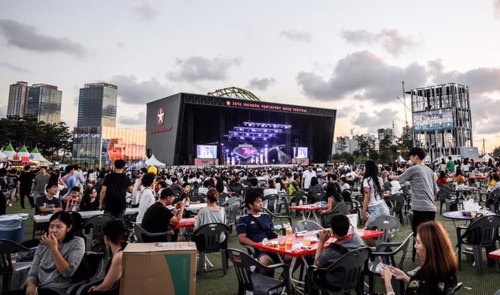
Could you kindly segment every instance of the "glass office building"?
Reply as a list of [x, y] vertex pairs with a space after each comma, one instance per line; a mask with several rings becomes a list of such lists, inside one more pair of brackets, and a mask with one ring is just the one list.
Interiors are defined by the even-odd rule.
[[26, 111], [26, 115], [34, 116], [39, 121], [43, 121], [47, 123], [59, 123], [61, 115], [62, 91], [58, 90], [57, 86], [45, 84], [33, 84], [29, 89]]
[[106, 83], [91, 83], [89, 84], [85, 84], [84, 88], [80, 88], [79, 99], [78, 116], [77, 127], [98, 126], [116, 127], [116, 121], [117, 95], [118, 86]]
[[122, 159], [126, 161], [128, 167], [142, 167], [146, 158], [146, 131], [102, 126], [95, 126], [93, 127], [75, 127], [73, 133], [73, 161], [85, 168], [108, 168], [112, 166], [115, 160]]

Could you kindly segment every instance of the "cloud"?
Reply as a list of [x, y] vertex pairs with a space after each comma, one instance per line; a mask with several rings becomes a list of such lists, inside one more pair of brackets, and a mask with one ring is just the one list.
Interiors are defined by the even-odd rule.
[[254, 78], [250, 80], [248, 85], [247, 88], [261, 90], [261, 91], [265, 91], [267, 88], [275, 83], [275, 79], [273, 78]]
[[386, 108], [379, 111], [365, 112], [359, 112], [356, 116], [352, 118], [352, 123], [360, 127], [368, 128], [368, 132], [375, 133], [377, 129], [382, 127], [391, 125], [393, 120], [398, 119], [399, 112], [391, 109]]
[[409, 37], [402, 36], [400, 32], [396, 29], [382, 29], [379, 33], [375, 33], [362, 29], [360, 30], [345, 30], [341, 31], [340, 36], [349, 43], [358, 45], [361, 44], [369, 44], [378, 43], [391, 54], [394, 56], [397, 56], [403, 52], [405, 48], [415, 46], [415, 42]]
[[8, 105], [2, 105], [4, 106], [0, 106], [0, 118], [2, 118], [6, 117], [7, 113], [7, 111]]
[[0, 19], [0, 33], [5, 39], [8, 45], [14, 46], [23, 49], [40, 52], [62, 52], [71, 55], [82, 57], [86, 55], [86, 50], [82, 45], [64, 37], [62, 38], [58, 38], [45, 35], [38, 33], [38, 29], [33, 26], [23, 24], [14, 20], [4, 19]]
[[154, 19], [158, 14], [158, 13], [152, 5], [147, 2], [144, 2], [140, 4], [132, 7], [129, 10], [130, 15], [133, 20], [143, 22], [148, 22]]
[[15, 72], [24, 73], [28, 72], [28, 69], [27, 69], [23, 67], [13, 65], [7, 62], [0, 62], [0, 66], [9, 70], [11, 70]]
[[500, 0], [496, 0], [495, 2], [494, 0], [493, 6], [494, 4], [494, 9], [495, 17], [496, 19], [500, 19]]
[[149, 102], [166, 96], [170, 94], [171, 92], [167, 86], [160, 83], [157, 79], [153, 78], [148, 81], [138, 81], [135, 76], [116, 75], [111, 78], [110, 83], [118, 86], [118, 96], [120, 97], [121, 101], [127, 104], [142, 105]]
[[212, 59], [200, 56], [192, 56], [185, 59], [177, 59], [176, 64], [179, 68], [177, 71], [168, 73], [167, 76], [175, 81], [184, 81], [191, 82], [212, 80], [210, 81], [221, 81], [226, 79], [229, 68], [240, 64], [242, 60], [241, 58], [223, 58], [217, 57]]
[[293, 41], [297, 41], [309, 43], [312, 39], [312, 34], [309, 32], [294, 30], [290, 30], [288, 31], [281, 31], [280, 35], [288, 39]]
[[370, 100], [377, 103], [385, 103], [394, 101], [396, 96], [401, 92], [401, 81], [405, 81], [406, 85], [412, 87], [419, 87], [426, 84], [428, 74], [425, 67], [417, 64], [413, 63], [406, 67], [390, 66], [374, 54], [368, 51], [363, 51], [350, 54], [337, 62], [331, 77], [326, 80], [322, 77], [312, 72], [299, 72], [296, 77], [299, 86], [302, 87], [304, 94], [315, 99], [325, 101], [340, 100], [357, 95], [357, 100]]
[[141, 112], [133, 116], [121, 116], [118, 118], [118, 122], [121, 124], [128, 125], [141, 125], [145, 124], [146, 117], [145, 112]]

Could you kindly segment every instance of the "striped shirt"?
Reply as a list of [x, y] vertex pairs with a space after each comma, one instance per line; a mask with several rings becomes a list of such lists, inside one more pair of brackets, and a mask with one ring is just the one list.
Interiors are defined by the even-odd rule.
[[412, 201], [411, 206], [412, 210], [418, 211], [435, 212], [436, 208], [434, 197], [438, 190], [436, 182], [434, 179], [434, 172], [428, 167], [424, 165], [413, 165], [406, 170], [403, 174], [399, 176], [399, 182], [403, 184], [407, 181], [409, 181], [411, 186], [412, 194]]

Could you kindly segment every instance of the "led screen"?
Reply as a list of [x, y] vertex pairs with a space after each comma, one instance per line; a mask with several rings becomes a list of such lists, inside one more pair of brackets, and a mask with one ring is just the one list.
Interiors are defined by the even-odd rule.
[[216, 158], [217, 152], [217, 146], [215, 145], [197, 145], [197, 158], [201, 158], [210, 159]]
[[440, 110], [435, 110], [420, 112], [413, 113], [413, 124], [414, 132], [444, 130], [454, 129], [453, 114], [452, 109], [438, 109]]
[[294, 147], [293, 150], [294, 158], [301, 158], [303, 159], [308, 158], [308, 148], [306, 147]]

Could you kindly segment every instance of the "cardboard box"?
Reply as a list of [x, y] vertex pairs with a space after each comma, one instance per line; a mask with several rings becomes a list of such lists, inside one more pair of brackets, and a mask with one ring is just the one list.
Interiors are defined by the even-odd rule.
[[196, 281], [197, 252], [195, 243], [191, 242], [173, 242], [169, 243], [130, 243], [123, 251], [123, 270], [120, 289], [120, 295], [151, 295], [164, 294], [187, 295], [195, 295]]

